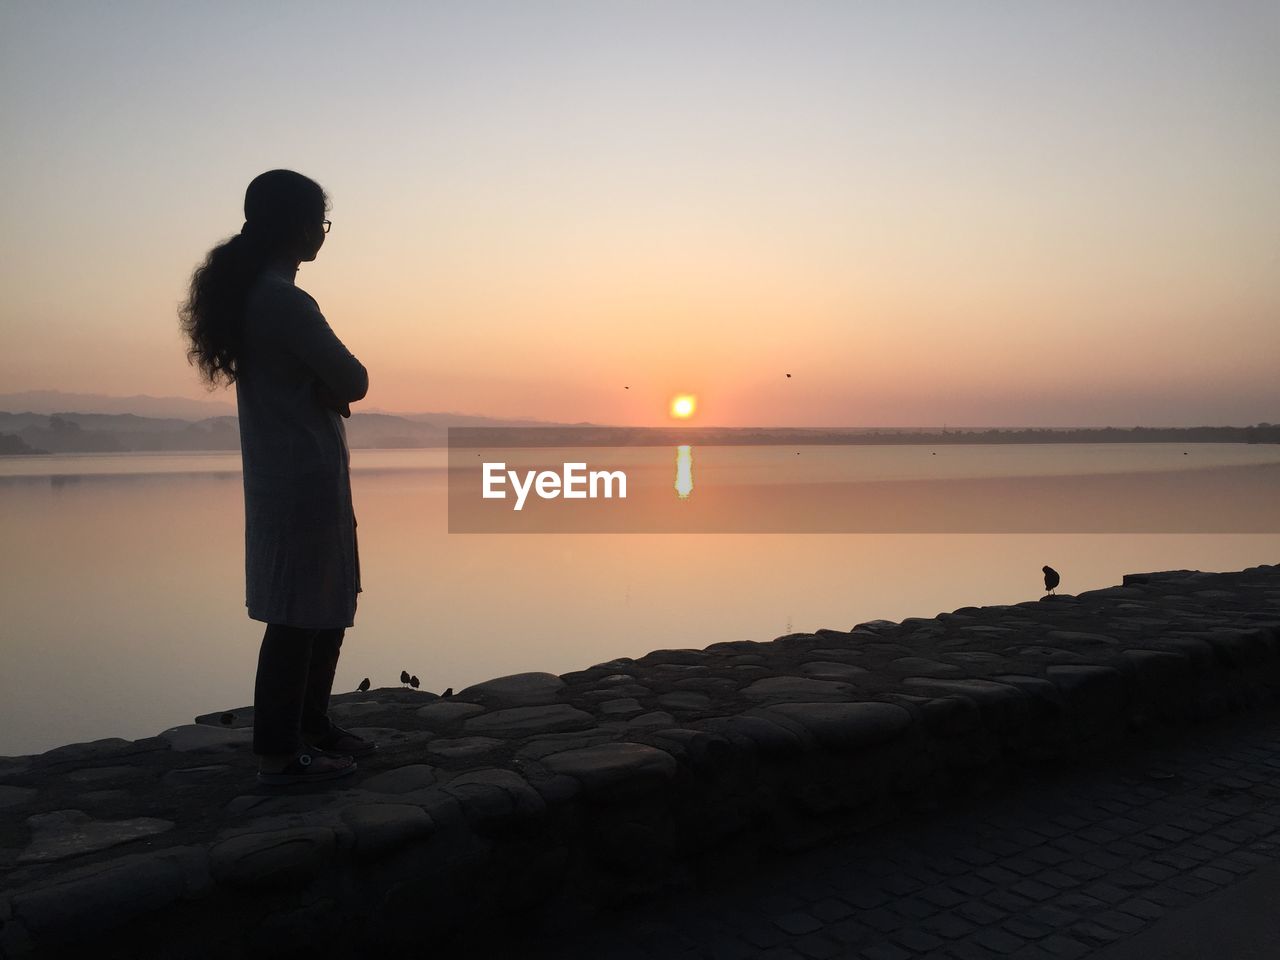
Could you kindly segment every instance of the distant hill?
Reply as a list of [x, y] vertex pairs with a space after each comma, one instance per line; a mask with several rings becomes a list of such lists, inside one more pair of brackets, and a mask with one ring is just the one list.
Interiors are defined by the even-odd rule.
[[591, 425], [584, 421], [574, 424], [525, 418], [499, 418], [450, 412], [404, 413], [383, 410], [378, 408], [372, 408], [360, 412], [367, 416], [381, 415], [394, 417], [421, 423], [429, 423], [440, 428], [459, 427], [530, 427], [553, 426], [562, 427]]
[[[0, 412], [0, 454], [154, 451], [238, 451], [240, 447], [238, 420], [235, 416], [209, 417], [197, 420], [137, 416], [133, 414]], [[356, 413], [344, 423], [350, 448], [419, 448], [442, 447], [448, 444], [448, 428], [456, 426], [489, 426], [510, 429], [528, 429], [531, 423], [564, 430], [571, 425], [522, 420], [514, 421], [456, 414], [422, 414], [420, 419], [377, 413]]]
[[[234, 393], [231, 402], [141, 395], [127, 397], [45, 390], [0, 394], [0, 455], [27, 455], [40, 453], [158, 451], [238, 451], [240, 447]], [[496, 418], [451, 412], [398, 414], [375, 410], [355, 413], [345, 424], [351, 448], [417, 448], [446, 446], [449, 427], [491, 427], [571, 426], [567, 424], [523, 418]]]
[[607, 426], [567, 427], [545, 426], [454, 431], [453, 446], [482, 447], [624, 446], [696, 444], [713, 445], [884, 445], [901, 444], [943, 446], [948, 445], [1081, 443], [1280, 443], [1280, 425], [1265, 423], [1252, 426], [1149, 428], [985, 428], [939, 431], [927, 428], [835, 428], [611, 427]]
[[178, 397], [153, 397], [148, 395], [114, 396], [90, 393], [73, 393], [54, 390], [40, 390], [0, 394], [0, 410], [49, 414], [70, 411], [104, 414], [133, 414], [144, 417], [177, 418], [192, 420], [236, 414], [234, 399], [229, 402], [221, 400], [196, 400]]
[[[736, 428], [690, 427], [637, 428], [510, 421], [456, 414], [417, 415], [431, 420], [379, 413], [357, 413], [344, 423], [350, 448], [427, 448], [448, 446], [450, 427], [472, 428], [454, 436], [455, 444], [485, 447], [516, 446], [612, 446], [688, 444], [923, 444], [938, 445], [957, 444], [1203, 442], [1280, 443], [1280, 425], [1262, 424], [1249, 427], [1024, 429], [950, 430], [945, 433], [920, 429]], [[0, 455], [76, 452], [176, 451], [238, 451], [240, 447], [237, 417], [221, 416], [192, 421], [179, 418], [151, 418], [134, 415], [67, 412], [52, 414], [0, 412]]]
[[[140, 420], [145, 418], [157, 422], [149, 425], [134, 424], [140, 430], [161, 432], [175, 428], [176, 424], [159, 422], [179, 420], [190, 422], [237, 415], [234, 393], [228, 393], [230, 400], [196, 400], [178, 397], [153, 397], [148, 395], [118, 396], [88, 393], [73, 393], [53, 390], [0, 393], [0, 411], [48, 415], [57, 414], [73, 415], [82, 426], [118, 432], [129, 429], [123, 423], [112, 426], [103, 421], [91, 424], [84, 418], [94, 415], [131, 415]], [[544, 425], [569, 426], [563, 422], [521, 418], [500, 418], [451, 412], [424, 412], [406, 413], [366, 407], [355, 416], [388, 416], [445, 428], [460, 426], [527, 426]]]

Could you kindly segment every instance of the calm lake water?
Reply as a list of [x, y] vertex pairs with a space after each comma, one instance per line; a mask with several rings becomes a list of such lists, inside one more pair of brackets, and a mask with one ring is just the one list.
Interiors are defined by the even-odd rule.
[[[519, 671], [567, 672], [620, 656], [741, 639], [765, 641], [790, 632], [849, 628], [860, 621], [934, 615], [968, 605], [1014, 603], [1042, 595], [1041, 565], [1061, 571], [1063, 593], [1117, 584], [1126, 572], [1183, 568], [1221, 571], [1280, 561], [1280, 448], [1260, 445], [1053, 445], [1003, 446], [696, 447], [686, 458], [670, 447], [484, 452], [484, 458], [530, 467], [576, 460], [625, 470], [658, 511], [678, 502], [716, 516], [719, 530], [740, 522], [748, 505], [759, 528], [799, 501], [806, 508], [774, 525], [781, 531], [830, 508], [833, 525], [878, 532], [643, 533], [450, 533], [446, 450], [352, 450], [351, 459], [363, 587], [355, 624], [347, 633], [334, 691], [352, 690], [367, 675], [375, 686], [394, 685], [406, 669], [433, 692]], [[23, 754], [108, 735], [138, 739], [210, 711], [250, 704], [262, 625], [247, 618], [244, 605], [243, 496], [239, 453], [0, 457], [0, 596], [5, 614], [0, 629], [0, 754]], [[1085, 510], [1119, 500], [1135, 505], [1159, 502], [1154, 533], [1073, 532]], [[997, 528], [1001, 501], [1050, 532], [901, 532]], [[947, 504], [964, 504], [957, 527]], [[1107, 524], [1135, 514], [1119, 509]]]

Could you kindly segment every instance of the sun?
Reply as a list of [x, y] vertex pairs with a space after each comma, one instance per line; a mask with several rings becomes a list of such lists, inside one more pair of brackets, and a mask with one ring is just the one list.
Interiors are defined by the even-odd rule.
[[678, 395], [672, 399], [670, 407], [671, 417], [679, 419], [686, 419], [692, 416], [696, 408], [696, 397], [689, 395]]

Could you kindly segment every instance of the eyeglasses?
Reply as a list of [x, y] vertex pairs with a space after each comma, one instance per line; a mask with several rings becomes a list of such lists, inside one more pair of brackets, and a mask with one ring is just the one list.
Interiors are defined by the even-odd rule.
[[325, 234], [329, 233], [332, 225], [330, 220], [326, 219], [322, 221], [322, 227]]

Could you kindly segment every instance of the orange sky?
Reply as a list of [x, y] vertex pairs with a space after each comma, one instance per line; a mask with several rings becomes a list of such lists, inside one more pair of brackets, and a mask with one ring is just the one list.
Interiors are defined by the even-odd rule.
[[297, 276], [372, 377], [365, 407], [636, 424], [664, 423], [673, 394], [697, 394], [696, 423], [734, 425], [1038, 425], [1244, 423], [1280, 419], [1273, 371], [1280, 349], [1280, 70], [1273, 56], [1280, 20], [1258, 5], [1139, 4], [1125, 10], [938, 6], [855, 11], [837, 5], [655, 4], [635, 8], [559, 3], [424, 10], [281, 4], [262, 12], [221, 8], [7, 6], [0, 14], [0, 116], [9, 146], [0, 158], [7, 199], [0, 241], [0, 375], [5, 388], [204, 397], [184, 357], [174, 312], [189, 273], [210, 245], [239, 229], [244, 185], [261, 170], [289, 166], [317, 179], [331, 193], [333, 230], [318, 259]]

